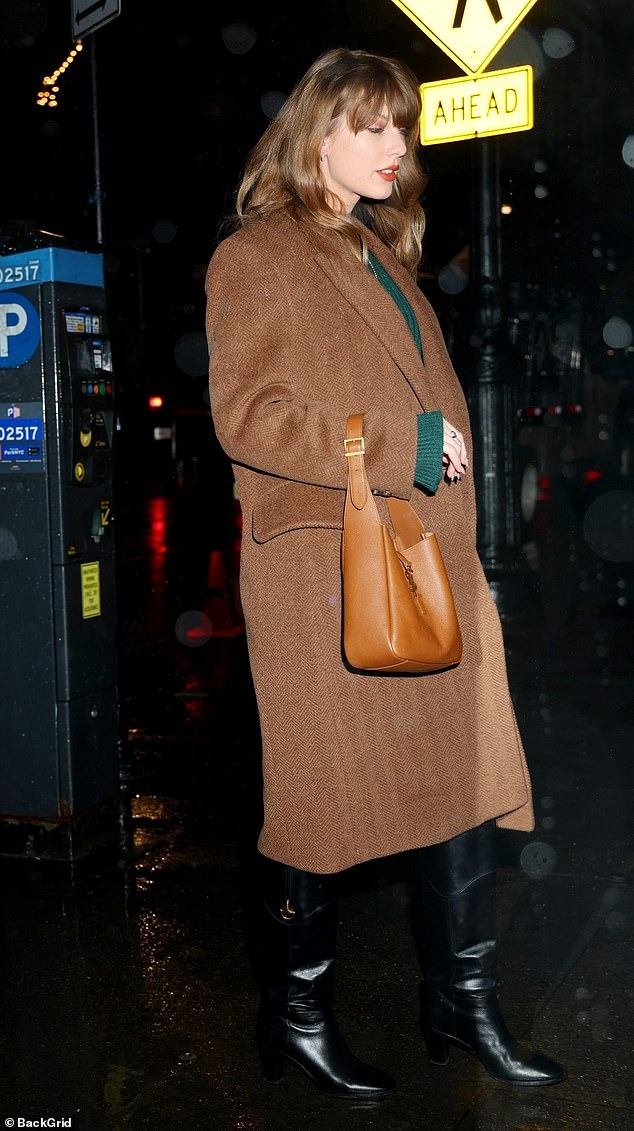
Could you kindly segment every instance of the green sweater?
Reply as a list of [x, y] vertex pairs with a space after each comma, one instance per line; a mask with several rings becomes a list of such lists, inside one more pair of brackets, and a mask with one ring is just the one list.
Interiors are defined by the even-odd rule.
[[[417, 421], [418, 430], [414, 484], [433, 493], [437, 490], [442, 477], [443, 425], [442, 413], [437, 409], [430, 412], [418, 414]], [[373, 254], [368, 253], [368, 262], [371, 271], [393, 299], [401, 312], [410, 330], [419, 351], [422, 355], [422, 345], [419, 325], [410, 303], [390, 275]]]

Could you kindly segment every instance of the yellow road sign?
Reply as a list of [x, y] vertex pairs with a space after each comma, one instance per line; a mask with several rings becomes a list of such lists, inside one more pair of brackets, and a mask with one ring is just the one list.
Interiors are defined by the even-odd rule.
[[533, 127], [533, 71], [529, 65], [475, 76], [425, 84], [420, 87], [422, 99], [421, 138], [423, 145], [525, 130]]
[[392, 0], [395, 4], [467, 73], [477, 73], [485, 68], [537, 0]]

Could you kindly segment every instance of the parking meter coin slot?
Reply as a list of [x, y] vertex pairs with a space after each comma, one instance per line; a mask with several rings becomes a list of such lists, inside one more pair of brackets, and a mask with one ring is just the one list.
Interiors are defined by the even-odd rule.
[[91, 445], [92, 439], [92, 434], [93, 414], [91, 408], [85, 408], [80, 411], [79, 438], [79, 442], [82, 447], [87, 448]]
[[88, 407], [81, 401], [74, 409], [73, 460], [73, 483], [85, 486], [92, 486], [106, 482], [112, 474], [112, 456], [110, 438], [112, 423], [112, 413], [104, 412], [94, 407]]

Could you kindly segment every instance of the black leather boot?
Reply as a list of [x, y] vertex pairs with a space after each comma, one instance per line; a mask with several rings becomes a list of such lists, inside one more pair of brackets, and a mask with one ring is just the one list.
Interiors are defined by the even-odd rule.
[[336, 876], [313, 874], [262, 858], [264, 921], [262, 936], [262, 999], [257, 1022], [257, 1043], [265, 1079], [270, 1082], [280, 1081], [286, 1060], [303, 1070], [321, 1090], [337, 1097], [366, 1100], [385, 1095], [397, 1086], [386, 1073], [363, 1062], [348, 1047], [332, 1014], [337, 922], [337, 899]]
[[565, 1077], [562, 1068], [547, 1056], [524, 1049], [507, 1030], [496, 995], [496, 904], [495, 827], [492, 821], [444, 842], [412, 853], [414, 883], [423, 896], [429, 961], [422, 993], [422, 1021], [431, 1063], [441, 1065], [448, 1063], [449, 1042], [454, 1043], [475, 1054], [494, 1079], [518, 1085], [544, 1085], [559, 1083]]

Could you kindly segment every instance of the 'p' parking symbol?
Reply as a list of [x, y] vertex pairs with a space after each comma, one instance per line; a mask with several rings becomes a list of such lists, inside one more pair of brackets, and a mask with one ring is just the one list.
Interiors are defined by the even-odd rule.
[[21, 294], [14, 292], [2, 292], [0, 304], [0, 368], [13, 368], [21, 366], [30, 359], [39, 344], [41, 331], [38, 312], [31, 302]]

